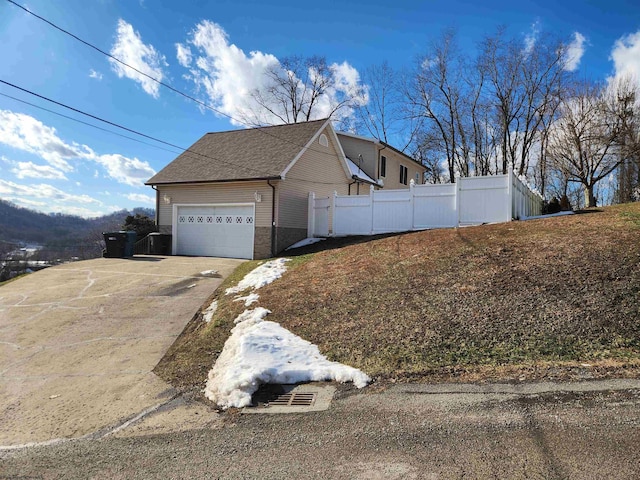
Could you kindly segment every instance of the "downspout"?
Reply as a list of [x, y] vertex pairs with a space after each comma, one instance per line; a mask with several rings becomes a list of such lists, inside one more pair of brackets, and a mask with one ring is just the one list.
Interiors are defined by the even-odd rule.
[[354, 180], [354, 181], [348, 184], [348, 194], [350, 197], [351, 193], [351, 187], [353, 184], [357, 184], [358, 182], [355, 178], [355, 176], [351, 178], [355, 179]]
[[276, 254], [276, 240], [277, 242], [276, 233], [275, 208], [276, 190], [275, 186], [270, 183], [270, 180], [267, 180], [267, 184], [272, 188], [272, 207], [271, 238], [271, 254], [274, 258]]
[[152, 189], [154, 189], [156, 193], [155, 217], [155, 223], [159, 231], [159, 207], [160, 203], [159, 198], [159, 192], [156, 187], [155, 185], [151, 185]]

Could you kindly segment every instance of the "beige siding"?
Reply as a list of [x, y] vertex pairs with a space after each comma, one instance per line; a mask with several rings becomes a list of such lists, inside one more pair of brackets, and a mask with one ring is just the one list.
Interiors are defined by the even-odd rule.
[[341, 145], [346, 156], [350, 158], [358, 166], [359, 155], [362, 155], [362, 162], [360, 165], [361, 169], [369, 176], [374, 179], [376, 179], [378, 174], [377, 158], [377, 148], [373, 142], [359, 139], [343, 135], [339, 135]]
[[[425, 169], [416, 164], [416, 162], [410, 160], [396, 152], [390, 149], [382, 149], [379, 154], [386, 157], [386, 176], [382, 178], [384, 182], [384, 189], [397, 189], [408, 188], [409, 184], [412, 178], [418, 185], [424, 183], [424, 177], [423, 173]], [[401, 184], [400, 181], [400, 165], [406, 166], [408, 170], [407, 185]]]
[[339, 150], [327, 128], [324, 132], [330, 141], [328, 147], [323, 147], [316, 139], [310, 147], [302, 155], [286, 175], [284, 180], [278, 185], [278, 227], [307, 229], [308, 197], [310, 192], [314, 192], [317, 197], [326, 197], [332, 195], [336, 191], [341, 195], [347, 195], [350, 180], [337, 153]]
[[[257, 182], [240, 182], [218, 183], [199, 185], [161, 185], [157, 187], [159, 192], [159, 207], [158, 226], [172, 226], [173, 204], [214, 204], [237, 203], [255, 203], [256, 220], [256, 227], [271, 227], [271, 208], [272, 190], [264, 180]], [[256, 203], [255, 192], [261, 195], [261, 201]], [[165, 202], [165, 195], [171, 199], [169, 203]]]

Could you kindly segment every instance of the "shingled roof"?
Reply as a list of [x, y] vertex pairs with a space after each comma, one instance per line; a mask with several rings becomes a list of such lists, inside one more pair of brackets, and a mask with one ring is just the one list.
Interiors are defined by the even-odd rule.
[[239, 180], [268, 179], [278, 178], [287, 167], [326, 123], [327, 119], [294, 124], [212, 133], [206, 134], [192, 146], [145, 183], [149, 185], [183, 183], [218, 182]]

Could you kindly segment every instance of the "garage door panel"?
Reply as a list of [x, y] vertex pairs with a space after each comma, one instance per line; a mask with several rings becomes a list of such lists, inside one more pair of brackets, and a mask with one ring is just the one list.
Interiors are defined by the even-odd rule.
[[176, 253], [182, 255], [214, 256], [240, 258], [253, 258], [254, 230], [254, 207], [250, 205], [226, 205], [224, 206], [177, 206], [177, 228]]

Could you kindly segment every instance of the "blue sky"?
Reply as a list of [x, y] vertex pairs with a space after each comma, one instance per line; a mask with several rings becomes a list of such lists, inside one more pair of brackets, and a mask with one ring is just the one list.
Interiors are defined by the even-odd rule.
[[[15, 0], [29, 10], [186, 93], [216, 107], [238, 120], [246, 106], [245, 92], [255, 86], [265, 68], [290, 55], [322, 55], [340, 67], [345, 84], [358, 83], [360, 71], [386, 60], [393, 68], [411, 68], [418, 57], [426, 52], [427, 43], [447, 27], [456, 28], [463, 48], [468, 49], [499, 26], [506, 26], [510, 35], [535, 38], [536, 32], [547, 32], [577, 43], [577, 75], [600, 80], [624, 71], [640, 73], [640, 5], [635, 1], [483, 1], [374, 1], [343, 2], [332, 8], [330, 2], [311, 4], [283, 1], [245, 1], [61, 0]], [[153, 190], [142, 183], [176, 157], [178, 151], [165, 146], [161, 149], [98, 130], [3, 96], [7, 95], [111, 130], [118, 131], [0, 83], [0, 198], [40, 211], [95, 216], [134, 206], [153, 207]], [[0, 79], [185, 148], [206, 132], [241, 128], [241, 123], [206, 110], [162, 87], [110, 62], [106, 57], [5, 1], [0, 0]]]

